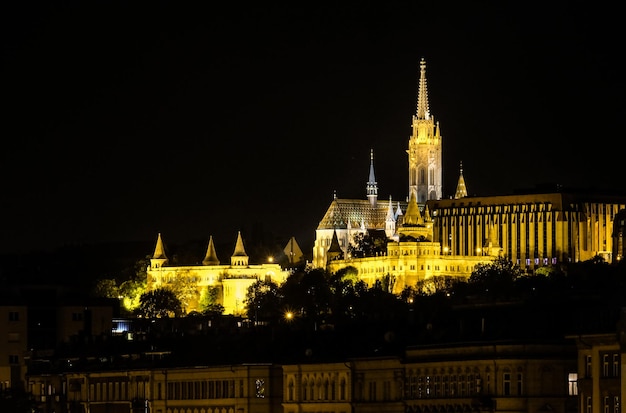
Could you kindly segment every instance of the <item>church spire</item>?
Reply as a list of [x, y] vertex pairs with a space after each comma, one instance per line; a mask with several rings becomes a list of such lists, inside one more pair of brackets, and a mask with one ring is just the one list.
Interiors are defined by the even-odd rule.
[[424, 120], [430, 119], [427, 88], [426, 73], [426, 63], [423, 57], [420, 62], [420, 75], [418, 93], [417, 111], [416, 113], [417, 119]]
[[214, 244], [213, 238], [214, 237], [210, 236], [209, 242], [207, 250], [205, 257], [202, 262], [205, 265], [219, 265], [220, 262], [217, 256]]
[[370, 163], [369, 178], [367, 184], [367, 196], [369, 200], [372, 207], [376, 207], [377, 202], [378, 190], [377, 184], [374, 172], [374, 156], [373, 149], [371, 149], [370, 159]]
[[422, 58], [420, 62], [420, 74], [416, 112], [412, 117], [412, 130], [407, 151], [409, 164], [409, 199], [412, 193], [420, 205], [428, 200], [441, 199], [442, 193], [443, 174], [442, 159], [442, 139], [439, 125], [430, 113], [429, 108], [426, 74], [426, 61]]
[[459, 179], [457, 185], [456, 192], [454, 196], [455, 199], [459, 199], [468, 196], [466, 186], [463, 175], [463, 171], [462, 162], [461, 160], [460, 167], [460, 172]]

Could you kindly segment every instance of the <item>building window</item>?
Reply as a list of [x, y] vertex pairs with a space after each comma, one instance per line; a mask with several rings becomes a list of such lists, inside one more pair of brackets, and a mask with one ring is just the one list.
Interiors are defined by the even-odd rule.
[[603, 412], [606, 413], [610, 413], [610, 398], [607, 396], [605, 396], [604, 399], [603, 408]]
[[290, 379], [288, 385], [288, 401], [293, 401], [294, 395], [294, 383], [292, 379]]
[[523, 393], [523, 375], [522, 373], [518, 373], [517, 376], [517, 395], [522, 395]]
[[568, 395], [573, 396], [579, 395], [578, 394], [578, 389], [577, 382], [578, 378], [577, 377], [577, 373], [569, 373], [568, 376]]
[[620, 396], [614, 396], [613, 405], [613, 413], [620, 413]]
[[511, 394], [511, 374], [507, 372], [503, 374], [503, 395], [508, 396], [512, 395]]
[[585, 358], [585, 377], [587, 378], [591, 378], [592, 376], [592, 356], [590, 355], [586, 355]]
[[584, 413], [593, 413], [592, 410], [592, 398], [589, 396], [587, 396], [586, 401], [586, 412]]
[[15, 311], [11, 311], [8, 313], [9, 321], [19, 321], [19, 312]]
[[609, 355], [607, 354], [603, 354], [602, 363], [603, 371], [602, 376], [605, 377], [609, 377]]
[[377, 390], [375, 381], [371, 381], [369, 384], [369, 400], [372, 401], [376, 401], [376, 390]]
[[619, 377], [620, 375], [620, 358], [618, 353], [614, 353], [613, 355], [612, 366], [612, 376], [615, 377]]
[[345, 379], [342, 378], [342, 379], [340, 383], [340, 400], [345, 400], [346, 398], [346, 383]]
[[387, 401], [391, 400], [391, 382], [389, 381], [384, 381], [383, 386], [383, 401]]
[[9, 364], [19, 364], [19, 356], [17, 355], [10, 355], [9, 354], [8, 359]]

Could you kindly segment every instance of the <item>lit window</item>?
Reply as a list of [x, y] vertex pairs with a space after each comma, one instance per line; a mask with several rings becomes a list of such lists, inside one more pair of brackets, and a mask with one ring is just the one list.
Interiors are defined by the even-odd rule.
[[578, 380], [577, 373], [569, 373], [568, 378], [568, 395], [573, 396], [578, 395], [578, 391], [577, 380]]

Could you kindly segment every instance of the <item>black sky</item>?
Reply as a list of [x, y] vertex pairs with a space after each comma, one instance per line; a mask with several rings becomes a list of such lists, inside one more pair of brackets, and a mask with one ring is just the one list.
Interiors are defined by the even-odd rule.
[[233, 243], [238, 230], [260, 230], [285, 243], [293, 234], [306, 249], [312, 245], [315, 229], [336, 190], [340, 197], [365, 198], [370, 148], [374, 149], [380, 199], [402, 199], [407, 196], [407, 144], [416, 101], [420, 58], [426, 58], [430, 108], [444, 135], [444, 195], [453, 194], [461, 160], [469, 193], [479, 195], [497, 194], [545, 183], [624, 190], [623, 151], [625, 96], [623, 53], [624, 30], [617, 7], [594, 2], [557, 2], [547, 6], [475, 3], [463, 5], [433, 2], [382, 3], [342, 2], [328, 7], [320, 3], [292, 2], [283, 4], [198, 2], [201, 6], [184, 2], [58, 1], [35, 3], [15, 2], [1, 6], [2, 54], [1, 84], [3, 149], [0, 156], [0, 249], [5, 252], [25, 251], [71, 244], [154, 240], [160, 231], [169, 243], [213, 237], [222, 242]]

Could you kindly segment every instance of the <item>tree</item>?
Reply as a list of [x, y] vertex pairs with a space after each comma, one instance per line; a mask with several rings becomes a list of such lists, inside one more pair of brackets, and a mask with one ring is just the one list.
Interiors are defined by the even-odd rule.
[[141, 315], [147, 318], [159, 318], [182, 315], [182, 306], [180, 301], [172, 290], [162, 287], [149, 292], [143, 293], [140, 298], [140, 303], [137, 312]]
[[348, 247], [348, 252], [352, 257], [357, 258], [369, 257], [383, 254], [386, 252], [387, 244], [387, 239], [385, 235], [367, 233], [359, 233], [353, 236], [352, 241]]
[[97, 281], [94, 289], [94, 293], [96, 297], [112, 298], [119, 298], [120, 294], [119, 288], [115, 279], [101, 279]]
[[199, 307], [201, 312], [206, 315], [220, 315], [224, 312], [224, 306], [218, 303], [220, 288], [216, 286], [209, 286], [202, 290], [199, 301]]
[[146, 280], [131, 279], [123, 282], [119, 287], [120, 296], [122, 297], [122, 305], [124, 309], [130, 313], [137, 309], [140, 305], [140, 299], [142, 295], [146, 292]]
[[484, 292], [489, 292], [494, 293], [498, 292], [505, 293], [510, 293], [514, 283], [523, 274], [519, 266], [514, 264], [511, 260], [503, 257], [498, 257], [493, 262], [485, 264], [477, 264], [469, 277], [468, 282], [471, 286], [478, 287]]
[[124, 280], [118, 284], [116, 279], [101, 279], [97, 281], [94, 290], [94, 294], [99, 297], [112, 298], [121, 298], [122, 308], [131, 314], [139, 305], [139, 300], [141, 295], [146, 291], [147, 281], [147, 267], [149, 263], [149, 257], [136, 261], [133, 267], [122, 270], [118, 275], [118, 279]]
[[[450, 276], [436, 276], [434, 277], [430, 277], [424, 280], [419, 281], [416, 283], [414, 293], [423, 296], [427, 295], [442, 294], [449, 295], [453, 293], [455, 286], [460, 282], [459, 278]], [[409, 294], [413, 291], [409, 291], [404, 294]]]
[[258, 280], [248, 288], [245, 301], [247, 316], [256, 322], [260, 320], [266, 321], [275, 320], [281, 316], [281, 310], [283, 306], [283, 300], [278, 286], [275, 282], [271, 281]]
[[181, 303], [183, 312], [186, 312], [189, 307], [198, 300], [198, 293], [196, 283], [187, 274], [183, 274], [179, 273], [173, 281], [170, 286], [170, 288], [174, 293], [180, 302]]

